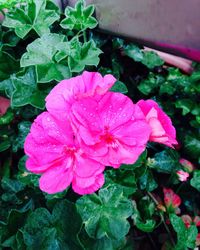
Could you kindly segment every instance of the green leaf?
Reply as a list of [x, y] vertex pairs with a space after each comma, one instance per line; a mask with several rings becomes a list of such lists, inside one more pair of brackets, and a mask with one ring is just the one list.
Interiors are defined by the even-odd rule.
[[19, 249], [17, 248], [16, 247], [16, 234], [19, 229], [23, 226], [26, 219], [28, 213], [26, 212], [22, 212], [15, 210], [11, 210], [9, 213], [8, 218], [6, 224], [2, 226], [3, 231], [2, 231], [0, 239], [0, 245], [4, 247], [15, 249]]
[[8, 178], [4, 177], [1, 182], [1, 185], [4, 190], [11, 193], [16, 193], [23, 190], [24, 189], [24, 185], [20, 182], [17, 180], [12, 179], [12, 180]]
[[184, 149], [185, 151], [191, 158], [196, 159], [200, 162], [200, 137], [197, 135], [186, 135], [184, 139]]
[[196, 244], [196, 239], [198, 232], [197, 228], [195, 225], [191, 225], [190, 228], [187, 229], [182, 219], [176, 215], [174, 214], [170, 214], [170, 221], [174, 229], [177, 234], [177, 244], [175, 249], [187, 249], [187, 247], [190, 248], [194, 249]]
[[0, 152], [2, 152], [8, 149], [11, 145], [11, 143], [9, 139], [7, 139], [5, 140], [0, 142]]
[[100, 239], [106, 236], [111, 239], [118, 240], [122, 239], [128, 233], [130, 226], [127, 219], [132, 213], [132, 206], [131, 201], [126, 198], [123, 194], [123, 189], [118, 186], [112, 185], [100, 190], [98, 195], [95, 194], [83, 196], [79, 199], [78, 199], [76, 203], [78, 211], [80, 214], [85, 225], [85, 229], [89, 236], [93, 238]]
[[154, 220], [148, 219], [144, 222], [146, 223], [140, 222], [138, 221], [136, 225], [139, 230], [146, 232], [152, 232], [154, 230], [156, 223]]
[[171, 149], [168, 149], [161, 152], [155, 154], [154, 158], [148, 161], [148, 166], [156, 170], [157, 172], [166, 173], [170, 174], [170, 173], [174, 172], [180, 168], [179, 159], [179, 155], [176, 151]]
[[3, 23], [4, 27], [12, 28], [16, 31], [15, 32], [20, 38], [24, 38], [31, 30], [33, 30], [40, 36], [41, 36], [45, 33], [50, 33], [50, 29], [49, 28], [55, 21], [59, 19], [58, 7], [54, 6], [53, 9], [47, 9], [47, 1], [45, 0], [34, 0], [27, 3], [24, 9], [22, 8], [14, 8], [7, 12]]
[[80, 248], [78, 240], [77, 235], [80, 230], [81, 226], [81, 220], [79, 215], [77, 214], [75, 205], [65, 200], [61, 200], [63, 201], [58, 202], [53, 209], [52, 214], [45, 208], [39, 208], [32, 212], [28, 218], [23, 230], [22, 230], [24, 241], [28, 249], [42, 249], [47, 250], [52, 249], [56, 250], [65, 249], [70, 249], [79, 250]]
[[132, 171], [128, 170], [129, 171], [123, 170], [121, 168], [119, 169], [110, 170], [106, 171], [106, 181], [107, 179], [105, 186], [108, 185], [108, 186], [111, 184], [120, 185], [123, 189], [123, 191], [126, 196], [128, 196], [136, 192], [137, 188], [136, 182], [135, 175]]
[[[19, 69], [19, 62], [17, 61], [11, 56], [8, 53], [0, 51], [0, 81], [4, 80], [5, 79], [10, 77], [10, 73], [11, 74], [18, 71]], [[1, 83], [0, 85], [0, 90], [1, 88]]]
[[8, 124], [14, 119], [14, 115], [12, 111], [9, 109], [8, 109], [6, 113], [2, 116], [0, 118], [0, 125], [4, 125]]
[[97, 24], [97, 20], [93, 17], [92, 16], [94, 12], [94, 5], [87, 5], [89, 6], [85, 7], [85, 1], [79, 0], [76, 3], [75, 8], [74, 8], [67, 6], [65, 10], [65, 14], [66, 18], [60, 24], [62, 28], [70, 30], [76, 30], [83, 31], [89, 28], [90, 29], [92, 29], [96, 27], [98, 23]]
[[151, 93], [157, 88], [158, 88], [158, 87], [163, 85], [165, 80], [164, 77], [160, 76], [161, 75], [156, 75], [151, 72], [150, 72], [147, 79], [144, 79], [143, 82], [142, 80], [138, 86], [137, 86], [140, 92], [141, 92], [145, 95], [147, 95]]
[[95, 42], [92, 40], [83, 44], [78, 41], [77, 39], [73, 39], [73, 41], [71, 41], [70, 48], [70, 53], [68, 59], [68, 64], [71, 71], [72, 72], [80, 72], [84, 69], [86, 65], [89, 66], [96, 66], [98, 65], [100, 60], [99, 57], [99, 56], [102, 52], [98, 47], [97, 49]]
[[58, 81], [62, 80], [71, 76], [68, 68], [65, 62], [57, 62], [54, 57], [58, 51], [60, 44], [64, 41], [65, 37], [64, 35], [54, 34], [46, 34], [39, 38], [37, 39], [33, 42], [27, 46], [27, 52], [23, 54], [23, 55], [20, 62], [21, 66], [21, 67], [25, 67], [33, 65], [36, 66], [37, 81], [42, 83], [47, 82], [54, 80]]
[[134, 222], [134, 225], [140, 230], [144, 232], [152, 232], [155, 227], [156, 223], [154, 220], [150, 219], [145, 219], [140, 216], [144, 214], [140, 213], [138, 209], [137, 208], [136, 202], [134, 200], [133, 203], [133, 213], [132, 218]]
[[23, 121], [18, 124], [18, 134], [16, 138], [14, 139], [12, 147], [13, 151], [13, 152], [17, 152], [19, 149], [23, 149], [25, 139], [28, 134], [30, 130], [31, 124], [31, 122], [27, 121]]
[[158, 185], [153, 176], [152, 172], [147, 168], [145, 172], [139, 177], [138, 178], [138, 182], [140, 189], [150, 191], [150, 192], [157, 188]]
[[37, 187], [39, 186], [38, 182], [40, 175], [34, 174], [30, 172], [26, 169], [25, 165], [27, 158], [26, 154], [25, 156], [22, 157], [19, 162], [18, 167], [19, 170], [17, 175], [17, 179], [22, 183], [29, 186], [33, 186]]
[[29, 104], [37, 108], [44, 109], [45, 103], [45, 98], [47, 94], [47, 91], [43, 91], [39, 90], [36, 79], [34, 67], [33, 69], [32, 67], [27, 69], [27, 70], [24, 74], [20, 76], [14, 75], [11, 77], [12, 85], [13, 83], [14, 91], [12, 92], [11, 101], [11, 106], [14, 107], [19, 107], [24, 106]]
[[200, 192], [200, 170], [195, 170], [193, 174], [193, 177], [190, 181], [191, 186], [192, 186]]
[[176, 108], [181, 108], [182, 110], [182, 115], [185, 115], [189, 113], [189, 111], [190, 113], [192, 109], [194, 104], [192, 100], [190, 99], [180, 99], [182, 100], [177, 100], [175, 103]]
[[139, 49], [139, 47], [133, 44], [129, 44], [131, 45], [127, 45], [124, 49], [125, 54], [129, 57], [133, 59], [133, 60], [137, 62], [141, 62], [143, 59], [143, 53], [141, 49]]
[[155, 52], [151, 51], [145, 51], [143, 55], [143, 58], [141, 62], [142, 63], [150, 69], [152, 69], [157, 66], [160, 66], [164, 64], [164, 62]]
[[115, 92], [119, 92], [124, 94], [128, 93], [128, 90], [126, 86], [123, 82], [119, 81], [116, 81], [115, 83], [110, 90], [110, 91]]
[[160, 66], [164, 64], [164, 62], [155, 52], [151, 51], [143, 51], [136, 46], [137, 45], [131, 44], [129, 45], [127, 45], [124, 49], [124, 53], [135, 61], [138, 62], [140, 62], [150, 69], [152, 69], [157, 66]]

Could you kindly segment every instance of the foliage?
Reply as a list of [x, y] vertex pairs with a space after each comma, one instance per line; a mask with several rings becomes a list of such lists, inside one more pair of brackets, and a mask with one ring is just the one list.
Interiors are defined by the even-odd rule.
[[[85, 1], [78, 0], [74, 8], [66, 7], [65, 13], [61, 13], [56, 5], [49, 0], [11, 1], [0, 0], [0, 10], [7, 8], [4, 21], [0, 26], [0, 95], [10, 99], [10, 108], [0, 118], [0, 176], [1, 180], [0, 195], [0, 249], [87, 249], [116, 250], [143, 249], [190, 249], [195, 247], [198, 230], [197, 225], [191, 225], [188, 229], [180, 217], [184, 214], [189, 214], [194, 217], [200, 213], [199, 207], [200, 191], [200, 171], [198, 165], [200, 161], [200, 139], [199, 135], [200, 117], [200, 65], [193, 63], [194, 71], [191, 75], [186, 75], [176, 68], [164, 65], [164, 61], [154, 52], [144, 51], [142, 47], [122, 39], [102, 34], [95, 29], [97, 21], [94, 17], [94, 5], [86, 6]], [[171, 118], [177, 132], [178, 147], [174, 149], [159, 145], [155, 143], [148, 143], [146, 151], [142, 153], [136, 163], [128, 165], [123, 164], [119, 169], [108, 168], [105, 172], [106, 180], [104, 186], [96, 193], [79, 197], [70, 188], [64, 192], [50, 195], [43, 193], [38, 187], [39, 175], [31, 173], [25, 167], [26, 157], [23, 150], [23, 145], [33, 120], [45, 109], [45, 97], [58, 82], [64, 79], [81, 74], [83, 70], [97, 71], [103, 74], [112, 74], [118, 79], [110, 91], [127, 94], [135, 103], [140, 99], [155, 99]], [[163, 187], [172, 189], [183, 201], [177, 209], [167, 209], [164, 202]], [[186, 158], [194, 164], [196, 170], [191, 173], [188, 181], [181, 183], [178, 178], [176, 172], [184, 167], [179, 163], [180, 158]]]

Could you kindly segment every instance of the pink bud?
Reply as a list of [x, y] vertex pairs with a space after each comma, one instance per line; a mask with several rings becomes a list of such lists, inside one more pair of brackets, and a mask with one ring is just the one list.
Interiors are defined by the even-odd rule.
[[176, 172], [179, 180], [183, 182], [186, 181], [187, 181], [187, 180], [189, 176], [189, 174], [188, 173], [183, 171], [184, 170], [180, 170]]
[[183, 166], [184, 170], [190, 173], [194, 170], [194, 165], [189, 161], [183, 158], [182, 157], [179, 161], [179, 163]]
[[6, 98], [0, 96], [0, 116], [3, 116], [6, 112], [10, 105], [10, 100]]
[[176, 195], [172, 189], [163, 188], [165, 189], [163, 189], [164, 195], [164, 200], [165, 204], [168, 209], [171, 208], [175, 209], [175, 208], [179, 207], [180, 203], [181, 205], [181, 201], [180, 197], [177, 194]]

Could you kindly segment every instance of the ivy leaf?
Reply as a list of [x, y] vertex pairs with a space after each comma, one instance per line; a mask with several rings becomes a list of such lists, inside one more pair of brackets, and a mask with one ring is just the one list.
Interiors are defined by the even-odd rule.
[[184, 142], [184, 149], [187, 154], [190, 155], [191, 158], [196, 159], [200, 162], [200, 139], [198, 135], [197, 136], [193, 135], [187, 135], [186, 137], [185, 135]]
[[145, 95], [147, 95], [151, 93], [157, 88], [160, 86], [164, 86], [163, 85], [165, 81], [164, 77], [163, 77], [159, 75], [155, 75], [154, 73], [150, 72], [147, 79], [142, 80], [138, 86], [139, 91], [143, 93]]
[[192, 186], [198, 190], [200, 193], [200, 170], [195, 170], [193, 176], [193, 177], [190, 182], [191, 186]]
[[127, 219], [132, 213], [132, 206], [131, 201], [126, 198], [123, 194], [123, 189], [118, 186], [112, 185], [100, 190], [99, 195], [95, 194], [82, 196], [76, 203], [78, 211], [80, 214], [85, 225], [85, 229], [89, 236], [93, 238], [100, 239], [106, 236], [110, 238], [115, 240], [119, 240], [123, 238], [128, 233], [130, 226]]
[[17, 61], [11, 56], [8, 53], [0, 51], [0, 81], [4, 80], [5, 79], [10, 77], [10, 74], [12, 74], [18, 71], [19, 69], [19, 62]]
[[14, 90], [11, 97], [11, 103], [12, 107], [20, 107], [29, 104], [35, 107], [42, 109], [44, 109], [45, 103], [45, 98], [48, 92], [39, 90], [36, 79], [34, 68], [28, 68], [26, 72], [21, 76], [17, 76], [15, 75], [11, 77], [12, 82], [14, 89]]
[[46, 34], [39, 38], [35, 40], [35, 41], [28, 45], [26, 54], [25, 52], [20, 60], [21, 67], [25, 67], [33, 65], [36, 66], [36, 70], [37, 78], [38, 82], [44, 83], [45, 82], [49, 82], [53, 80], [59, 81], [70, 77], [70, 74], [69, 69], [64, 62], [57, 62], [54, 57], [58, 51], [59, 44], [63, 42], [65, 37], [65, 36], [57, 34]]
[[156, 223], [154, 220], [150, 219], [148, 219], [144, 220], [141, 216], [140, 212], [138, 211], [137, 206], [135, 201], [133, 201], [133, 213], [132, 218], [134, 222], [134, 225], [140, 230], [146, 232], [152, 232], [155, 227]]
[[186, 228], [184, 223], [182, 219], [176, 215], [174, 214], [170, 214], [170, 221], [174, 229], [177, 234], [177, 244], [175, 248], [176, 249], [185, 249], [190, 248], [194, 249], [196, 244], [196, 239], [198, 232], [197, 228], [195, 225], [191, 225], [188, 229]]
[[150, 69], [152, 69], [157, 66], [160, 66], [164, 64], [164, 62], [155, 52], [151, 51], [143, 51], [136, 46], [137, 45], [132, 44], [125, 46], [124, 51], [125, 55], [126, 55], [134, 60], [134, 61], [139, 62], [140, 62]]
[[41, 36], [45, 33], [50, 33], [49, 27], [52, 24], [57, 20], [59, 19], [58, 6], [57, 8], [55, 4], [52, 9], [47, 9], [47, 1], [45, 0], [34, 0], [27, 3], [24, 9], [22, 7], [20, 8], [14, 8], [9, 11], [6, 15], [3, 24], [5, 27], [12, 28], [14, 29], [16, 34], [21, 38], [23, 38], [32, 30], [33, 30], [40, 36]]
[[127, 45], [124, 49], [125, 54], [129, 57], [133, 59], [133, 60], [137, 62], [141, 62], [143, 59], [143, 53], [141, 49], [137, 46], [133, 44], [128, 44], [130, 45]]
[[157, 188], [158, 185], [154, 178], [154, 177], [151, 170], [147, 168], [146, 169], [142, 175], [137, 178], [139, 186], [140, 186], [140, 189], [150, 191], [150, 192]]
[[23, 230], [22, 230], [24, 241], [28, 249], [42, 249], [46, 250], [51, 249], [70, 249], [79, 250], [80, 248], [79, 243], [77, 239], [77, 235], [80, 230], [81, 226], [81, 219], [76, 210], [75, 205], [65, 200], [62, 200], [55, 205], [51, 214], [47, 209], [43, 208], [39, 208], [32, 212], [28, 218]]
[[119, 81], [116, 81], [115, 83], [110, 90], [110, 91], [115, 92], [119, 92], [124, 94], [128, 93], [128, 90], [126, 86], [123, 82]]
[[179, 156], [177, 152], [174, 150], [168, 149], [161, 152], [157, 153], [156, 153], [153, 159], [149, 160], [149, 162], [148, 166], [154, 169], [158, 172], [165, 173], [171, 173], [175, 171], [179, 168]]
[[18, 170], [17, 178], [21, 183], [26, 184], [24, 185], [39, 187], [38, 182], [40, 175], [34, 174], [30, 172], [26, 169], [25, 165], [27, 158], [27, 157], [25, 154], [20, 160], [18, 166], [19, 172]]
[[107, 180], [105, 186], [106, 184], [108, 185], [112, 184], [119, 185], [123, 188], [124, 195], [128, 196], [136, 192], [137, 188], [135, 176], [133, 172], [129, 170], [128, 171], [120, 169], [116, 170], [110, 170], [106, 171], [106, 178]]
[[97, 49], [95, 42], [92, 40], [83, 44], [78, 41], [77, 39], [73, 39], [73, 40], [71, 43], [70, 53], [68, 59], [68, 64], [71, 71], [72, 72], [80, 72], [84, 69], [86, 65], [96, 66], [99, 64], [99, 60], [100, 62], [99, 56], [102, 52], [98, 47]]
[[181, 108], [182, 110], [182, 115], [185, 115], [189, 113], [189, 111], [190, 113], [194, 105], [193, 101], [189, 99], [180, 99], [182, 100], [177, 100], [175, 103], [176, 108]]
[[96, 19], [93, 17], [92, 16], [94, 12], [94, 5], [87, 5], [89, 6], [85, 7], [85, 2], [81, 0], [80, 0], [76, 2], [75, 8], [70, 7], [66, 7], [65, 11], [65, 15], [66, 17], [61, 23], [61, 27], [65, 29], [72, 30], [78, 30], [83, 31], [89, 28], [90, 29], [92, 29], [96, 27], [98, 23]]
[[17, 152], [19, 149], [23, 149], [25, 139], [28, 134], [30, 130], [31, 125], [32, 123], [28, 121], [23, 121], [18, 124], [18, 134], [14, 141], [13, 140], [12, 146], [13, 152]]
[[143, 55], [143, 58], [141, 62], [142, 63], [150, 69], [152, 69], [157, 66], [160, 66], [164, 64], [164, 62], [155, 52], [151, 51], [145, 51]]

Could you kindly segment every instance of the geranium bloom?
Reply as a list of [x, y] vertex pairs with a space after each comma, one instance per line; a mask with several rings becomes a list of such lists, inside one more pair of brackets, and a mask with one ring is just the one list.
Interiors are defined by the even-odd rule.
[[179, 161], [179, 163], [183, 166], [184, 170], [190, 173], [194, 170], [194, 165], [189, 161], [185, 159], [181, 158]]
[[179, 180], [183, 182], [186, 181], [187, 181], [187, 180], [189, 176], [189, 174], [188, 173], [183, 171], [184, 170], [180, 170], [176, 172]]
[[173, 211], [180, 206], [181, 202], [181, 201], [180, 197], [176, 194], [174, 192], [172, 189], [163, 188], [164, 196], [164, 202], [166, 207], [168, 211]]
[[157, 142], [173, 148], [173, 144], [177, 144], [176, 137], [176, 132], [169, 117], [168, 117], [158, 105], [155, 101], [151, 100], [140, 100], [137, 104], [141, 109], [145, 115], [146, 119], [152, 130], [150, 137], [150, 141], [155, 142]]
[[90, 158], [82, 151], [74, 138], [73, 132], [68, 122], [63, 122], [54, 118], [47, 112], [44, 112], [38, 116], [32, 125], [31, 130], [26, 139], [24, 147], [25, 148], [25, 152], [29, 157], [26, 163], [27, 169], [33, 173], [42, 174], [42, 176], [39, 181], [40, 189], [50, 194], [63, 191], [72, 183], [72, 187], [74, 191], [80, 194], [85, 194], [92, 193], [99, 189], [104, 184], [104, 177], [102, 173], [104, 169], [103, 165]]
[[55, 116], [59, 119], [68, 119], [69, 113], [71, 109], [71, 106], [75, 101], [88, 96], [93, 96], [97, 94], [100, 95], [105, 94], [112, 86], [117, 80], [110, 74], [106, 74], [103, 78], [100, 73], [94, 72], [90, 72], [84, 71], [82, 75], [70, 78], [62, 81], [54, 87], [46, 98], [46, 107], [49, 112], [54, 116]]
[[75, 128], [82, 149], [95, 159], [108, 166], [118, 167], [123, 163], [130, 164], [135, 162], [144, 150], [150, 134], [150, 128], [146, 121], [142, 112], [138, 106], [134, 105], [128, 97], [122, 94], [109, 92], [104, 95], [100, 98], [98, 96], [85, 98], [75, 102], [72, 106], [72, 121]]
[[4, 115], [6, 112], [10, 105], [10, 100], [6, 98], [0, 96], [0, 116]]

